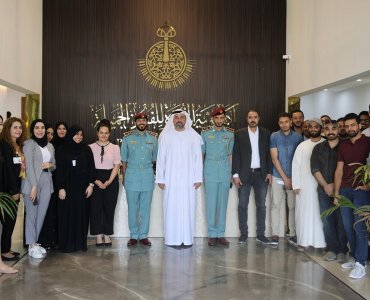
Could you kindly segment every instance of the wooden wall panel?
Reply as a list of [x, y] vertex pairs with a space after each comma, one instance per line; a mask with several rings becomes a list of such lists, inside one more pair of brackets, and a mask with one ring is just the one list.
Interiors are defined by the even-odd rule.
[[[286, 0], [103, 0], [55, 0], [43, 2], [43, 118], [49, 122], [65, 121], [69, 124], [77, 123], [85, 128], [87, 139], [91, 141], [94, 137], [93, 125], [96, 121], [90, 105], [105, 105], [107, 117], [111, 118], [112, 107], [118, 103], [165, 103], [228, 104], [239, 103], [236, 113], [236, 118], [230, 126], [238, 128], [245, 126], [244, 114], [249, 108], [257, 107], [261, 115], [261, 125], [272, 129], [276, 129], [276, 116], [285, 107], [285, 63], [281, 57], [285, 53], [286, 11]], [[161, 40], [155, 33], [165, 20], [175, 27], [177, 34], [173, 40], [183, 48], [188, 58], [195, 61], [195, 66], [190, 78], [183, 86], [172, 90], [160, 90], [149, 85], [138, 72], [137, 61], [145, 56], [148, 49], [155, 43]], [[114, 137], [118, 139], [126, 128], [114, 130]]]

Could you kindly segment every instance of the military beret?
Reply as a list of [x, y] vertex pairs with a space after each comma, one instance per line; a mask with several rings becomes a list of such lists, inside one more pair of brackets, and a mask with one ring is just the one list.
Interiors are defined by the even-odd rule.
[[134, 118], [135, 122], [137, 119], [148, 119], [148, 115], [145, 113], [139, 113], [135, 115]]
[[212, 117], [223, 114], [226, 114], [225, 109], [224, 107], [218, 107], [214, 108], [211, 114]]

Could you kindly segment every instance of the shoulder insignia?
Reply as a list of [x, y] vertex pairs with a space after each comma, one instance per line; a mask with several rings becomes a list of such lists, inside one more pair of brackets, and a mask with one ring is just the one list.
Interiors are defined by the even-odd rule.
[[125, 137], [126, 137], [133, 134], [134, 132], [134, 130], [132, 130], [130, 131], [126, 132], [122, 135]]
[[230, 132], [234, 133], [234, 129], [233, 128], [225, 127], [226, 130]]
[[146, 131], [151, 135], [157, 137], [158, 135], [158, 133], [150, 131]]
[[212, 127], [214, 126], [208, 126], [206, 127], [202, 127], [202, 131], [208, 131], [214, 128]]

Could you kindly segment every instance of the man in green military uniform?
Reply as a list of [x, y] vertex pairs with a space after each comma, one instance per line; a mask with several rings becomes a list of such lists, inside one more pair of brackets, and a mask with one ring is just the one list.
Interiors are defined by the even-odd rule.
[[206, 209], [206, 215], [208, 230], [208, 246], [214, 246], [218, 243], [224, 246], [228, 246], [229, 242], [224, 237], [226, 218], [227, 205], [231, 179], [231, 163], [234, 139], [233, 129], [224, 127], [226, 116], [224, 107], [218, 107], [213, 110], [211, 114], [214, 125], [209, 127], [203, 128], [201, 135], [204, 143], [202, 149], [204, 156], [204, 175], [205, 187]]
[[135, 114], [134, 120], [135, 120], [136, 129], [125, 133], [122, 141], [121, 150], [121, 156], [123, 164], [123, 170], [125, 173], [124, 185], [128, 204], [128, 218], [130, 234], [130, 239], [127, 244], [129, 247], [136, 245], [139, 240], [142, 245], [147, 246], [152, 246], [148, 236], [152, 196], [154, 187], [154, 175], [153, 164], [156, 160], [158, 147], [157, 140], [157, 134], [147, 130], [148, 118], [146, 113]]

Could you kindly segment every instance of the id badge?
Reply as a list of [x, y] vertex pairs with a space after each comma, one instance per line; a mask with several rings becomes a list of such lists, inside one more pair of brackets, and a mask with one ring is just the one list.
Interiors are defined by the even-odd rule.
[[21, 164], [22, 162], [21, 157], [13, 157], [13, 163], [16, 164]]
[[76, 165], [76, 160], [72, 160], [72, 166], [75, 167]]

